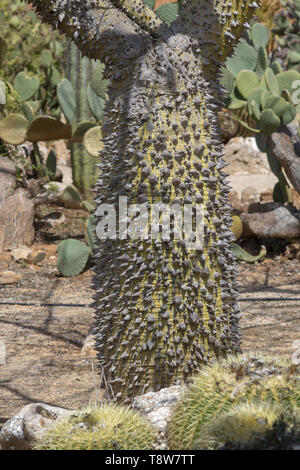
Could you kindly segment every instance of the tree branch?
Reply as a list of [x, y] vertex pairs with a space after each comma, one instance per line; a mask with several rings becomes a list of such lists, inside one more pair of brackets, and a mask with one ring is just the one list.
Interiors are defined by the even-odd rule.
[[176, 21], [176, 29], [183, 33], [188, 35], [195, 40], [195, 46], [198, 42], [200, 56], [208, 58], [216, 57], [220, 62], [224, 62], [242, 35], [245, 26], [253, 15], [258, 6], [259, 0], [242, 0], [208, 0], [204, 1], [194, 0], [183, 0], [181, 7], [181, 13]]
[[122, 49], [130, 39], [132, 43], [138, 40], [138, 36], [142, 36], [146, 33], [123, 12], [112, 4], [111, 1], [101, 0], [26, 0], [34, 6], [45, 22], [49, 23], [75, 41], [82, 53], [90, 58], [97, 59], [107, 62], [107, 59], [120, 56], [122, 59]]
[[150, 33], [151, 35], [155, 35], [163, 29], [167, 29], [167, 27], [163, 21], [157, 16], [155, 12], [148, 7], [142, 0], [111, 0], [113, 4], [119, 8], [131, 19], [138, 25], [143, 29]]

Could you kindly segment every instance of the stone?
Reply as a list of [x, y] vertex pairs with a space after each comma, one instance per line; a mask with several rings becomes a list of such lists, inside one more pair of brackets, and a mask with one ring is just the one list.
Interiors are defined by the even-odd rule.
[[240, 217], [243, 223], [243, 237], [255, 236], [261, 238], [285, 238], [289, 239], [298, 238], [300, 235], [300, 212], [291, 205], [285, 206], [279, 203], [270, 203], [262, 204], [256, 203], [258, 204], [253, 204], [251, 210], [256, 212], [248, 213], [242, 213]]
[[249, 205], [260, 201], [260, 196], [255, 188], [247, 186], [243, 191], [242, 189], [241, 198], [241, 205], [240, 203], [241, 210], [247, 212], [248, 210]]
[[14, 189], [16, 184], [16, 171], [15, 164], [7, 157], [2, 157], [1, 155], [0, 162], [0, 203], [8, 197], [14, 193]]
[[181, 385], [175, 385], [162, 389], [157, 392], [149, 392], [143, 395], [134, 398], [132, 407], [138, 410], [144, 414], [150, 421], [161, 433], [165, 432], [169, 417], [172, 409], [182, 395], [185, 390], [185, 386]]
[[266, 154], [259, 150], [254, 137], [235, 137], [228, 142], [224, 147], [224, 159], [228, 164], [223, 171], [228, 174], [228, 178], [231, 188], [231, 193], [229, 197], [233, 208], [237, 210], [247, 211], [248, 204], [259, 201], [261, 194], [268, 192], [272, 194], [274, 186], [278, 180], [270, 169]]
[[14, 272], [10, 271], [3, 271], [5, 272], [0, 272], [0, 285], [4, 285], [16, 283], [21, 281], [22, 280], [22, 276]]
[[35, 234], [33, 222], [34, 222], [34, 205], [32, 201], [27, 198], [26, 191], [19, 187], [13, 194], [0, 201], [0, 252], [3, 251], [20, 247], [20, 246], [29, 245], [33, 244]]
[[11, 254], [14, 260], [18, 262], [19, 261], [28, 261], [30, 258], [32, 254], [32, 250], [31, 250], [27, 247], [21, 247], [19, 248], [13, 249], [11, 252]]
[[97, 354], [95, 338], [96, 337], [92, 334], [88, 334], [88, 335], [85, 340], [83, 346], [81, 350], [81, 354], [85, 356], [91, 356], [95, 357]]
[[271, 172], [268, 162], [266, 154], [260, 151], [258, 148], [254, 137], [249, 137], [245, 138], [241, 137], [234, 137], [224, 147], [224, 159], [228, 164], [225, 171], [230, 175], [237, 174], [267, 174]]
[[273, 133], [270, 137], [270, 145], [274, 155], [283, 167], [287, 177], [293, 186], [300, 195], [300, 140], [298, 134], [298, 124], [291, 123], [281, 127], [279, 131]]
[[59, 418], [66, 417], [74, 411], [39, 403], [33, 403], [28, 405], [27, 405], [17, 414], [4, 424], [0, 433], [0, 446], [2, 450], [31, 450], [36, 440], [43, 437], [43, 436], [48, 429], [55, 424], [56, 420]]

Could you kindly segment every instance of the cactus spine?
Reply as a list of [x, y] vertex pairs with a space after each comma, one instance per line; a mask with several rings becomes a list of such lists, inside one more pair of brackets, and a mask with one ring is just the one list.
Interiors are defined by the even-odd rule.
[[[223, 91], [216, 79], [222, 64], [241, 35], [245, 24], [258, 6], [253, 0], [214, 0], [204, 1], [188, 0], [182, 2], [179, 16], [169, 27], [152, 11], [139, 0], [94, 0], [73, 2], [32, 0], [45, 19], [55, 24], [74, 39], [84, 53], [104, 61], [111, 82], [103, 132], [104, 149], [101, 156], [101, 179], [97, 184], [97, 202], [118, 206], [120, 196], [127, 196], [128, 204], [142, 203], [146, 209], [158, 202], [169, 205], [202, 204], [204, 209], [204, 246], [195, 250], [190, 249], [186, 239], [179, 240], [171, 233], [170, 239], [108, 239], [101, 241], [94, 280], [96, 316], [95, 320], [99, 365], [106, 380], [108, 395], [118, 400], [129, 401], [137, 394], [150, 389], [158, 389], [179, 379], [187, 380], [194, 371], [212, 358], [240, 351], [240, 342], [238, 324], [239, 312], [236, 300], [234, 257], [229, 246], [233, 236], [230, 230], [231, 220], [226, 176], [223, 172], [222, 147], [218, 125], [218, 111], [222, 103]], [[97, 212], [100, 220], [101, 206]]]
[[[90, 60], [86, 57], [83, 58], [81, 52], [75, 44], [69, 39], [67, 49], [67, 76], [71, 83], [75, 91], [76, 104], [73, 125], [75, 129], [82, 121], [92, 120], [92, 114], [88, 105], [87, 92], [89, 83], [92, 79], [93, 73], [95, 66], [95, 61]], [[99, 175], [99, 171], [96, 165], [98, 162], [96, 158], [88, 153], [82, 143], [71, 142], [70, 145], [72, 172], [73, 182], [80, 192], [84, 199], [91, 200], [92, 198], [91, 190], [95, 185]]]

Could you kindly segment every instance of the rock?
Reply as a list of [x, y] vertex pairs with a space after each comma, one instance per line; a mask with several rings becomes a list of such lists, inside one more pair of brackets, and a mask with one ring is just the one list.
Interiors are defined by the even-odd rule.
[[10, 271], [3, 271], [5, 272], [0, 272], [0, 285], [3, 285], [16, 283], [21, 281], [22, 280], [22, 276], [14, 272]]
[[13, 194], [16, 182], [16, 169], [14, 163], [7, 157], [2, 157], [1, 155], [0, 162], [0, 202], [4, 200]]
[[165, 432], [172, 407], [176, 404], [185, 390], [185, 387], [181, 385], [175, 385], [162, 389], [157, 392], [149, 392], [143, 395], [136, 397], [133, 402], [133, 408], [138, 410], [144, 414], [150, 421], [161, 433]]
[[35, 440], [41, 438], [49, 428], [50, 426], [54, 425], [57, 419], [71, 414], [74, 411], [39, 403], [34, 403], [25, 406], [20, 412], [4, 424], [0, 433], [0, 446], [2, 450], [29, 450], [33, 448]]
[[88, 334], [88, 335], [85, 340], [83, 346], [81, 350], [81, 354], [87, 356], [91, 356], [95, 357], [97, 354], [96, 346], [95, 341], [95, 336], [92, 334]]
[[255, 188], [251, 187], [247, 187], [242, 191], [241, 196], [241, 210], [245, 211], [245, 213], [248, 209], [249, 205], [255, 202], [259, 202], [260, 200], [260, 196]]
[[34, 205], [32, 201], [27, 198], [25, 189], [18, 188], [15, 193], [0, 201], [0, 251], [12, 249], [26, 245], [31, 245], [33, 242], [35, 233], [33, 224], [34, 220]]
[[293, 186], [300, 195], [300, 140], [297, 132], [299, 124], [291, 123], [281, 127], [278, 132], [274, 132], [270, 137], [270, 145], [274, 155], [284, 168], [286, 175]]
[[44, 222], [48, 224], [53, 228], [59, 227], [59, 226], [65, 222], [66, 218], [64, 214], [58, 211], [55, 211], [51, 213], [47, 215], [47, 216], [44, 220]]
[[300, 238], [298, 239], [294, 239], [290, 241], [292, 242], [288, 245], [287, 246], [285, 250], [285, 255], [287, 258], [287, 259], [300, 261]]
[[283, 238], [291, 239], [300, 237], [300, 211], [297, 211], [293, 206], [289, 205], [285, 206], [278, 203], [271, 203], [261, 204], [257, 203], [252, 205], [250, 214], [242, 213], [240, 217], [243, 223], [243, 237], [255, 236], [262, 238]]
[[225, 171], [230, 175], [237, 174], [267, 174], [271, 173], [266, 154], [260, 151], [258, 148], [254, 137], [249, 137], [245, 138], [241, 137], [234, 137], [224, 147], [224, 158], [228, 164]]
[[27, 247], [21, 247], [19, 248], [13, 249], [11, 252], [11, 254], [14, 260], [18, 262], [19, 261], [28, 261], [30, 258], [32, 254], [32, 250], [31, 250]]
[[260, 200], [260, 195], [266, 192], [273, 193], [273, 188], [277, 181], [277, 179], [270, 169], [266, 154], [259, 151], [254, 137], [242, 138], [244, 137], [235, 137], [228, 142], [224, 147], [224, 158], [228, 164], [224, 171], [229, 175], [228, 178], [232, 190], [233, 196], [230, 196], [231, 202], [234, 209], [238, 210], [247, 211], [247, 203]]

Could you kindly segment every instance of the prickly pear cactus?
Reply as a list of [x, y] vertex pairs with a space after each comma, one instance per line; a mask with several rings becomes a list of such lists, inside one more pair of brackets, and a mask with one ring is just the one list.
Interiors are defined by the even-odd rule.
[[230, 208], [227, 197], [229, 189], [223, 168], [222, 147], [218, 125], [218, 112], [222, 103], [223, 91], [217, 79], [222, 64], [241, 35], [244, 27], [255, 11], [257, 3], [251, 0], [187, 0], [182, 2], [177, 19], [169, 26], [140, 0], [91, 0], [85, 1], [31, 0], [45, 19], [73, 38], [80, 49], [91, 58], [101, 59], [106, 64], [106, 72], [111, 81], [104, 125], [102, 129], [104, 146], [101, 157], [101, 177], [97, 185], [97, 204], [113, 204], [118, 208], [120, 196], [126, 196], [129, 204], [143, 203], [148, 208], [154, 203], [202, 204], [204, 209], [204, 243], [200, 249], [190, 249], [186, 239], [176, 239], [172, 233], [169, 240], [139, 238], [109, 239], [101, 241], [96, 259], [97, 263], [94, 281], [96, 317], [95, 324], [99, 363], [107, 388], [108, 395], [118, 400], [129, 401], [138, 393], [167, 386], [178, 379], [185, 380], [202, 364], [214, 357], [240, 351], [240, 339], [238, 326], [239, 310], [236, 301], [234, 258], [230, 246], [232, 238]]

